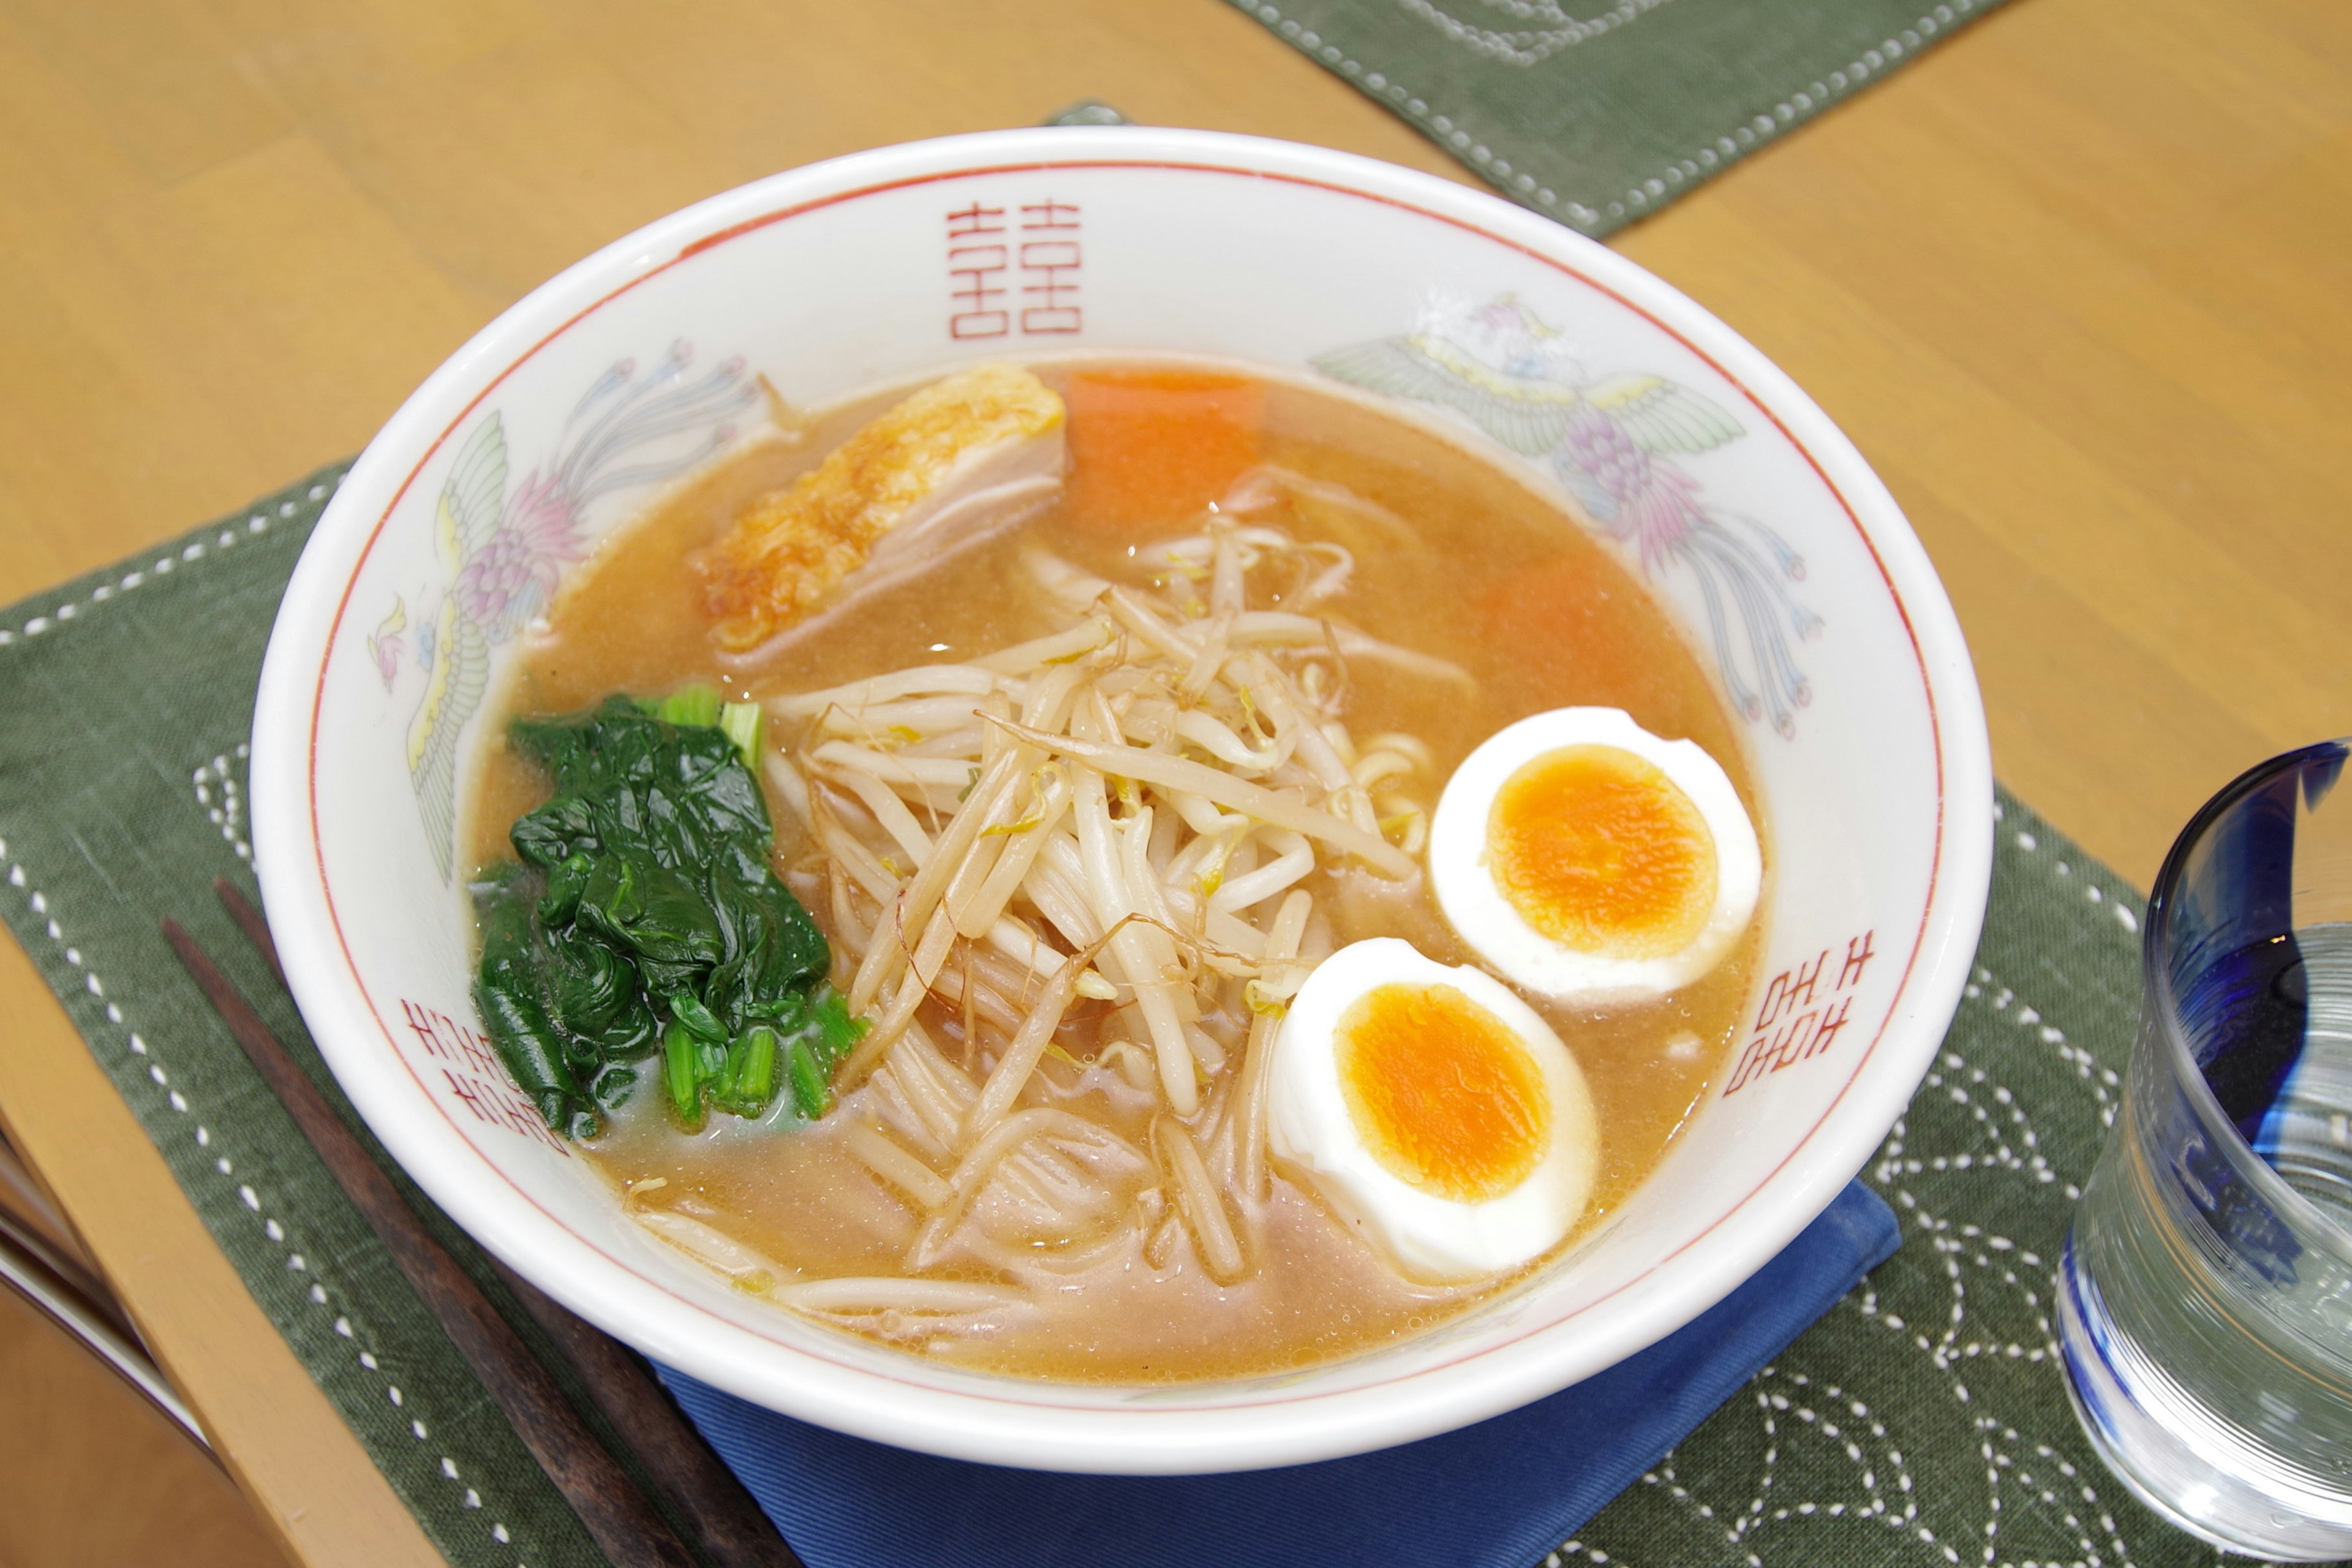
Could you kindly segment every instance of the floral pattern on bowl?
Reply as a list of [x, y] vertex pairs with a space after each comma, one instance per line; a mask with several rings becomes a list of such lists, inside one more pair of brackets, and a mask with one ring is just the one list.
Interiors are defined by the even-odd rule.
[[[1967, 977], [1990, 869], [1991, 782], [1980, 707], [1958, 630], [1918, 542], [1858, 452], [1781, 373], [1704, 310], [1629, 261], [1536, 216], [1446, 182], [1320, 149], [1200, 132], [1113, 127], [993, 133], [888, 149], [779, 175], [665, 218], [551, 280], [447, 361], [371, 444], [313, 536], [279, 616], [257, 703], [251, 779], [255, 855], [291, 984], [324, 1056], [381, 1141], [453, 1219], [548, 1292], [642, 1351], [731, 1393], [834, 1428], [937, 1453], [1076, 1469], [1171, 1474], [1304, 1462], [1427, 1436], [1528, 1402], [1640, 1350], [1712, 1304], [1783, 1247], [1863, 1167], [1927, 1068]], [[854, 1340], [748, 1297], [647, 1237], [605, 1185], [552, 1139], [481, 1109], [468, 908], [454, 876], [452, 810], [521, 629], [600, 538], [751, 410], [761, 379], [797, 407], [833, 405], [976, 360], [1076, 353], [1193, 357], [1345, 384], [1414, 367], [1421, 380], [1381, 394], [1400, 416], [1517, 452], [1563, 490], [1717, 666], [1727, 696], [1783, 737], [1750, 756], [1770, 850], [1761, 982], [1718, 1089], [1613, 1229], [1490, 1308], [1379, 1352], [1251, 1384], [1108, 1388], [984, 1377]], [[726, 344], [729, 362], [706, 373], [681, 358], [641, 377], [620, 367], [668, 342]]]
[[1751, 721], [1765, 720], [1784, 738], [1794, 736], [1796, 710], [1811, 702], [1811, 689], [1790, 653], [1790, 639], [1815, 638], [1824, 623], [1794, 597], [1786, 584], [1804, 579], [1804, 559], [1766, 523], [1712, 503], [1673, 455], [1704, 454], [1745, 434], [1738, 421], [1705, 395], [1661, 375], [1635, 370], [1591, 374], [1576, 356], [1567, 336], [1507, 292], [1479, 305], [1435, 309], [1413, 333], [1360, 342], [1315, 356], [1314, 367], [1337, 379], [1403, 400], [1452, 409], [1505, 447], [1557, 478], [1593, 525], [1634, 553], [1644, 574], [1668, 569], [1686, 574], [1703, 595], [1716, 668], [1735, 709]]
[[488, 688], [492, 649], [507, 643], [552, 601], [566, 570], [586, 552], [588, 508], [600, 498], [658, 484], [711, 456], [734, 439], [742, 415], [760, 401], [760, 390], [739, 356], [695, 375], [693, 345], [680, 339], [650, 374], [639, 378], [636, 360], [624, 358], [604, 372], [579, 399], [550, 455], [510, 486], [511, 457], [503, 417], [495, 408], [475, 424], [460, 446], [434, 510], [436, 579], [415, 590], [418, 608], [413, 618], [402, 593], [367, 638], [368, 650], [390, 694], [416, 687], [405, 734], [404, 761], [431, 848], [445, 881], [454, 873], [460, 739]]

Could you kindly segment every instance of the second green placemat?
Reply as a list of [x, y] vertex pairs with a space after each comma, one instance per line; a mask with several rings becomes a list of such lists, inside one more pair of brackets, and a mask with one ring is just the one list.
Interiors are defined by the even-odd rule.
[[2001, 0], [1230, 0], [1240, 9], [1414, 126], [1510, 198], [1591, 236], [1602, 235], [1647, 214], [1901, 66]]

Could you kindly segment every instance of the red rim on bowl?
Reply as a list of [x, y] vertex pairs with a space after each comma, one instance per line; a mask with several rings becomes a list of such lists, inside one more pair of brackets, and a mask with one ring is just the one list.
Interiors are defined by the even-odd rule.
[[[1885, 489], [1829, 419], [1758, 353], [1695, 304], [1608, 250], [1497, 199], [1418, 174], [1325, 150], [1210, 133], [1103, 128], [994, 133], [886, 149], [789, 173], [700, 203], [621, 240], [532, 292], [453, 356], [397, 413], [345, 481], [299, 566], [270, 645], [257, 713], [251, 770], [257, 861], [291, 984], [323, 1053], [385, 1146], [463, 1227], [546, 1290], [650, 1355], [745, 1398], [847, 1432], [952, 1456], [1086, 1471], [1179, 1473], [1303, 1462], [1386, 1446], [1466, 1424], [1550, 1393], [1654, 1342], [1715, 1302], [1783, 1247], [1864, 1165], [1933, 1058], [1972, 960], [1990, 868], [1991, 784], [1980, 704], [1960, 632], [1929, 564]], [[1527, 257], [1646, 321], [1711, 367], [1800, 456], [1843, 511], [1903, 628], [1934, 758], [1934, 838], [1914, 931], [1876, 1030], [1838, 1058], [1845, 1076], [1809, 1131], [1749, 1190], [1725, 1194], [1672, 1251], [1562, 1317], [1530, 1313], [1506, 1337], [1318, 1391], [1315, 1377], [1116, 1397], [1100, 1391], [949, 1373], [824, 1334], [765, 1334], [686, 1300], [659, 1277], [552, 1213], [488, 1159], [404, 1054], [399, 1006], [371, 991], [340, 904], [320, 799], [331, 668], [355, 655], [354, 596], [373, 553], [432, 462], [484, 400], [614, 302], [652, 281], [811, 215], [918, 187], [984, 176], [1064, 170], [1112, 170], [1276, 183], [1383, 208]]]

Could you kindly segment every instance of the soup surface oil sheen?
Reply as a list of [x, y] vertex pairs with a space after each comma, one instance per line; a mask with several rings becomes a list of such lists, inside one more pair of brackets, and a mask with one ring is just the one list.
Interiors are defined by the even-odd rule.
[[[1303, 541], [1346, 531], [1356, 570], [1334, 613], [1385, 641], [1454, 662], [1476, 679], [1471, 691], [1360, 658], [1347, 667], [1346, 721], [1355, 734], [1406, 731], [1425, 742], [1437, 784], [1482, 740], [1526, 715], [1572, 705], [1622, 709], [1655, 735], [1692, 740], [1720, 762], [1754, 816], [1739, 736], [1696, 658], [1643, 589], [1554, 501], [1431, 431], [1312, 387], [1268, 377], [1222, 396], [1262, 423], [1261, 458], [1304, 479], [1283, 525]], [[910, 665], [968, 659], [1045, 634], [1058, 624], [1029, 584], [1021, 552], [1038, 546], [1114, 582], [1135, 580], [1135, 545], [1198, 530], [1181, 510], [1154, 530], [1076, 505], [1089, 488], [1085, 399], [1071, 397], [1071, 448], [1078, 465], [1062, 501], [792, 642], [749, 675], [719, 659], [695, 560], [743, 509], [814, 467], [889, 400], [844, 406], [740, 448], [675, 487], [583, 564], [520, 658], [502, 713], [568, 713], [617, 692], [660, 693], [701, 681], [747, 701], [823, 689]], [[1526, 1268], [1463, 1287], [1411, 1283], [1276, 1168], [1265, 1200], [1242, 1202], [1252, 1273], [1221, 1286], [1183, 1246], [1159, 1258], [1125, 1245], [1089, 1254], [1084, 1235], [1039, 1248], [1038, 1306], [977, 1333], [929, 1337], [885, 1316], [861, 1331], [973, 1369], [1066, 1381], [1135, 1384], [1242, 1378], [1285, 1372], [1375, 1349], [1433, 1326], [1525, 1276]], [[774, 1262], [783, 1279], [901, 1273], [922, 1218], [846, 1148], [853, 1101], [803, 1131], [720, 1118], [698, 1134], [679, 1131], [653, 1092], [639, 1092], [585, 1152], [624, 1193], [703, 1222]], [[1656, 1000], [1595, 1009], [1527, 999], [1569, 1047], [1589, 1084], [1601, 1146], [1592, 1198], [1569, 1247], [1621, 1207], [1702, 1102], [1734, 1039], [1755, 953], [1754, 929], [1713, 972]], [[1450, 1019], [1467, 1069], [1488, 1078], [1478, 1126], [1431, 1124], [1381, 1070], [1377, 1019], [1356, 1032], [1365, 1109], [1417, 1180], [1472, 1194], [1498, 1181], [1539, 1142], [1541, 1105], [1467, 1014]], [[1361, 873], [1318, 869], [1307, 880], [1328, 946], [1396, 936], [1444, 964], [1476, 963], [1418, 879], [1404, 894]], [[1158, 1105], [1092, 1061], [1108, 1009], [1082, 999], [1066, 1018], [1024, 1101], [1069, 1107], [1150, 1150]], [[1565, 777], [1548, 768], [1524, 788], [1622, 795], [1613, 810], [1663, 812], [1659, 864], [1630, 884], [1631, 908], [1607, 916], [1621, 942], [1682, 920], [1677, 884], [1707, 847], [1645, 778]], [[548, 795], [535, 770], [495, 742], [485, 746], [466, 822], [472, 865], [505, 857], [507, 827]], [[812, 853], [800, 821], [770, 789], [777, 870], [789, 881]], [[1526, 876], [1548, 889], [1577, 875], [1571, 850], [1535, 844], [1520, 855]], [[1097, 1171], [1104, 1205], [1145, 1203], [1150, 1172]], [[1033, 367], [1059, 391], [1077, 361]], [[934, 1032], [952, 1057], [961, 1027], [949, 1016]], [[822, 926], [828, 910], [803, 881], [793, 886]], [[1381, 1002], [1425, 1009], [1445, 999], [1416, 995]], [[1020, 1218], [1008, 1209], [997, 1234], [1018, 1237]], [[1543, 893], [1570, 921], [1572, 900]], [[1105, 1236], [1128, 1216], [1105, 1211]], [[771, 745], [800, 739], [772, 726]]]

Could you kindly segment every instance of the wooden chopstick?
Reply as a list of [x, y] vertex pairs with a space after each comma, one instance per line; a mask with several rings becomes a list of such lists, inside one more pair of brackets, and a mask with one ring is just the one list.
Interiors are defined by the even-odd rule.
[[167, 917], [161, 922], [166, 939], [235, 1037], [465, 1358], [520, 1437], [616, 1568], [695, 1568], [694, 1559], [611, 1454], [601, 1446], [548, 1373], [470, 1279], [430, 1235], [321, 1092], [284, 1051], [239, 993], [178, 922]]
[[708, 1555], [724, 1568], [804, 1568], [800, 1560], [739, 1481], [683, 1416], [644, 1364], [630, 1350], [567, 1310], [493, 1258], [500, 1277], [571, 1363], [606, 1418], [628, 1438], [641, 1464], [678, 1510], [690, 1520]]
[[[804, 1568], [757, 1503], [688, 1422], [636, 1355], [492, 1258], [490, 1261], [514, 1295], [569, 1361], [604, 1415], [627, 1440], [644, 1469], [698, 1531], [704, 1552], [720, 1568]], [[226, 911], [284, 985], [284, 972], [266, 920], [234, 882], [216, 877], [214, 889]]]
[[290, 992], [280, 958], [264, 916], [227, 878], [216, 876], [213, 884], [216, 898], [250, 944], [264, 960], [281, 990]]

